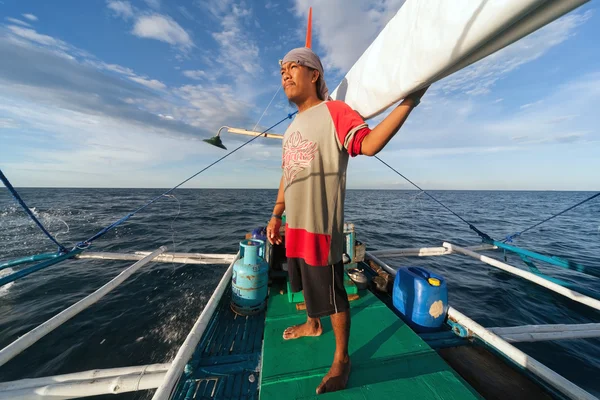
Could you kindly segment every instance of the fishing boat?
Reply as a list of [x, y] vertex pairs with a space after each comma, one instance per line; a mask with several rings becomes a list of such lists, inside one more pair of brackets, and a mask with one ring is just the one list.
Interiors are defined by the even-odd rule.
[[[502, 240], [495, 240], [423, 191], [467, 224], [482, 239], [468, 248], [444, 241], [439, 247], [394, 249], [369, 251], [369, 244], [360, 243], [360, 231], [350, 222], [345, 224], [344, 260], [346, 272], [345, 284], [351, 307], [350, 355], [354, 366], [346, 390], [324, 394], [325, 398], [360, 399], [408, 398], [413, 399], [593, 399], [597, 398], [516, 348], [512, 343], [551, 340], [600, 337], [600, 324], [531, 325], [508, 327], [484, 327], [448, 304], [445, 279], [425, 269], [389, 265], [385, 260], [391, 257], [433, 257], [457, 255], [468, 257], [552, 291], [573, 301], [600, 311], [600, 293], [587, 291], [543, 274], [534, 263], [542, 263], [598, 277], [599, 272], [570, 261], [516, 247], [510, 241], [548, 219]], [[0, 278], [1, 286], [69, 259], [131, 260], [135, 262], [108, 283], [0, 350], [0, 366], [5, 364], [58, 327], [92, 305], [150, 262], [229, 266], [173, 360], [167, 363], [88, 371], [0, 383], [0, 399], [66, 399], [154, 390], [154, 400], [227, 399], [303, 399], [316, 397], [315, 389], [330, 365], [334, 337], [328, 319], [323, 320], [323, 334], [319, 337], [285, 341], [281, 334], [286, 327], [304, 322], [306, 316], [302, 295], [290, 291], [286, 270], [286, 261], [282, 247], [268, 244], [259, 228], [241, 239], [238, 254], [170, 253], [165, 245], [155, 250], [130, 253], [91, 252], [92, 243], [226, 156], [70, 249], [60, 244], [38, 220], [1, 170], [0, 179], [32, 219], [59, 248], [58, 253], [40, 254], [0, 263], [0, 269], [17, 268], [16, 272]], [[354, 66], [332, 96], [346, 101], [368, 119], [413, 91], [434, 82], [506, 46], [585, 2], [581, 1], [456, 1], [451, 11], [447, 1], [407, 2]], [[390, 64], [381, 62], [383, 55], [398, 47], [399, 30], [412, 28], [406, 22], [422, 19], [425, 12], [436, 16], [419, 25], [422, 33], [406, 51], [412, 54], [429, 42], [431, 48], [446, 49], [427, 71], [389, 68]], [[225, 149], [219, 134], [223, 131], [253, 136], [243, 146], [262, 136], [281, 140], [281, 135], [268, 133], [273, 127], [260, 132], [224, 127], [208, 142]], [[442, 42], [434, 37], [447, 13], [456, 17]], [[379, 93], [382, 81], [394, 82], [400, 75], [406, 78], [394, 93]], [[508, 264], [493, 253], [516, 254], [528, 269]], [[599, 197], [600, 192], [552, 217]]]

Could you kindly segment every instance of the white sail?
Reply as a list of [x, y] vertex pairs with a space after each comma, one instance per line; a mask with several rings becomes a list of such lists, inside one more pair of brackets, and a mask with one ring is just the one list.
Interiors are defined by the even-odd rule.
[[529, 34], [583, 4], [589, 0], [408, 0], [354, 65], [332, 95], [333, 99], [345, 101], [365, 118], [370, 118], [380, 113], [412, 92], [435, 82], [493, 53]]

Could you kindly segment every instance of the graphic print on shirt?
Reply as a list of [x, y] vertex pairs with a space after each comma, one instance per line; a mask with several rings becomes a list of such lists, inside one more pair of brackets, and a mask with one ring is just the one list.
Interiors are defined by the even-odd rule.
[[287, 185], [291, 184], [298, 173], [308, 167], [318, 151], [316, 142], [312, 142], [303, 138], [300, 132], [296, 131], [291, 134], [283, 146], [283, 166], [285, 179]]

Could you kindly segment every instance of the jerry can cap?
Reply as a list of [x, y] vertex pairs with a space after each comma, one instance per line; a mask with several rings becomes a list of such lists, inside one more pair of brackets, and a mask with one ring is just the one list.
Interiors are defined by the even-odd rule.
[[441, 283], [439, 279], [430, 277], [429, 279], [428, 277], [428, 283], [432, 286], [436, 286], [436, 287], [440, 286]]

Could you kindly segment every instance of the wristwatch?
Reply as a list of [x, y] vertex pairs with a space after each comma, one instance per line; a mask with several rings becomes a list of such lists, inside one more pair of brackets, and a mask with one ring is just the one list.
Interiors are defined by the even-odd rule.
[[275, 214], [273, 213], [271, 217], [274, 218], [281, 220], [282, 220], [282, 215]]

